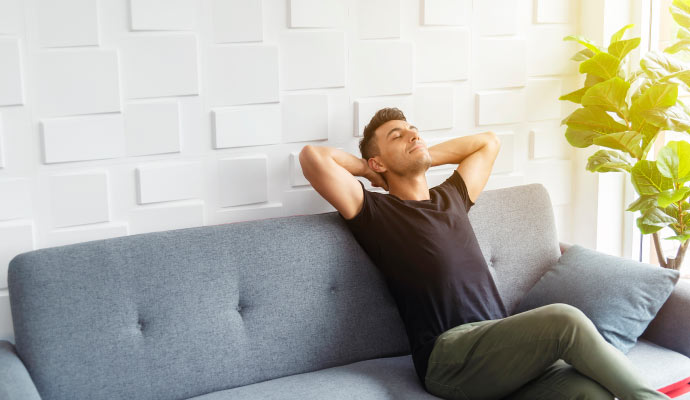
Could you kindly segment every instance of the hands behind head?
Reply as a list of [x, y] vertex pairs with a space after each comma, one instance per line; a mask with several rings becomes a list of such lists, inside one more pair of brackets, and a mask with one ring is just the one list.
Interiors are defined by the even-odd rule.
[[375, 171], [369, 167], [368, 163], [365, 159], [361, 158], [361, 159], [366, 166], [366, 171], [363, 176], [371, 182], [372, 186], [376, 187], [380, 187], [387, 191], [389, 190], [388, 185], [383, 175]]

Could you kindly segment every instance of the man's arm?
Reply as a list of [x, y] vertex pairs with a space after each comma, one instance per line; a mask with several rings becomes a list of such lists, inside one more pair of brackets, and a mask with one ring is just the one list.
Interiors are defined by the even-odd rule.
[[432, 166], [448, 164], [459, 164], [456, 169], [463, 179], [467, 187], [470, 200], [474, 203], [486, 185], [496, 158], [500, 150], [500, 141], [492, 131], [456, 138], [440, 143], [429, 148], [429, 153], [432, 159]]

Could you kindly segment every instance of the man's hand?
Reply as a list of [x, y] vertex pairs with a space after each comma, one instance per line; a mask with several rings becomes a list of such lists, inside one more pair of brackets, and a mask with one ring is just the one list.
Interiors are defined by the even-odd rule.
[[387, 191], [389, 190], [388, 185], [383, 176], [369, 167], [368, 162], [364, 158], [360, 158], [364, 166], [365, 170], [362, 176], [369, 180], [374, 187], [380, 187]]

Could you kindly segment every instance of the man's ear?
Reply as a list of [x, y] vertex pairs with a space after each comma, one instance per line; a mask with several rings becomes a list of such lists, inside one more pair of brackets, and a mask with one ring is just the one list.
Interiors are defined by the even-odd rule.
[[387, 170], [383, 164], [379, 161], [377, 157], [372, 157], [367, 160], [369, 167], [376, 172], [381, 173], [387, 171]]

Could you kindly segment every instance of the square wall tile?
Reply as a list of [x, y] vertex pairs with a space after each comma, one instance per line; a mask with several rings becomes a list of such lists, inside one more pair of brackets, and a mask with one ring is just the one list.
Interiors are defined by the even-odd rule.
[[345, 33], [341, 31], [297, 32], [288, 31], [281, 35], [280, 40], [281, 78], [280, 89], [285, 90], [316, 88], [345, 87], [345, 68], [347, 52], [345, 45]]
[[400, 34], [401, 13], [400, 0], [356, 0], [355, 9], [357, 23], [358, 39], [366, 39], [399, 38]]
[[56, 51], [42, 51], [37, 54], [35, 62], [36, 95], [35, 100], [37, 114], [42, 117], [62, 116], [99, 113], [116, 112], [120, 111], [120, 97], [117, 52], [113, 50], [79, 49], [68, 49]]
[[291, 186], [297, 186], [310, 185], [310, 183], [304, 176], [300, 161], [299, 160], [299, 152], [291, 152], [289, 156], [290, 170], [290, 182]]
[[19, 39], [8, 37], [0, 37], [0, 66], [0, 106], [19, 105], [24, 104], [22, 70], [20, 55]]
[[52, 220], [52, 227], [61, 227], [104, 222], [109, 221], [109, 200], [107, 172], [96, 172], [92, 173], [86, 173], [55, 175], [49, 177], [50, 196]]
[[[571, 23], [571, 17], [572, 11], [576, 11], [576, 9], [571, 8], [572, 4], [571, 0], [535, 0], [534, 10], [535, 18], [535, 23]], [[579, 5], [579, 1], [575, 4]]]
[[131, 30], [190, 30], [196, 27], [197, 16], [199, 9], [199, 2], [196, 0], [130, 0]]
[[531, 121], [549, 119], [559, 119], [561, 116], [561, 106], [562, 100], [557, 99], [562, 95], [562, 88], [561, 79], [543, 78], [528, 79], [528, 84], [526, 89], [527, 101], [527, 119]]
[[204, 201], [190, 201], [185, 204], [161, 204], [141, 206], [132, 209], [129, 213], [129, 217], [130, 235], [137, 234], [203, 226], [205, 225], [204, 216]]
[[414, 100], [415, 98], [415, 121], [410, 121], [421, 131], [452, 128], [454, 117], [454, 105], [453, 101], [454, 95], [452, 86], [424, 86], [415, 88]]
[[38, 31], [38, 44], [42, 47], [99, 46], [98, 19], [98, 2], [91, 0], [37, 0], [35, 5], [36, 15], [35, 25]]
[[205, 80], [210, 106], [221, 106], [260, 103], [279, 102], [279, 80], [278, 46], [272, 45], [237, 45], [235, 46], [212, 46], [207, 49], [207, 62], [206, 66], [207, 76]]
[[110, 223], [108, 224], [99, 224], [90, 226], [71, 228], [65, 228], [55, 229], [47, 233], [42, 235], [41, 247], [46, 247], [61, 246], [89, 241], [106, 239], [125, 236], [128, 236], [128, 227], [127, 223]]
[[133, 156], [180, 152], [180, 116], [178, 103], [173, 101], [165, 102], [141, 103], [129, 103], [125, 109], [125, 125], [127, 156]]
[[25, 25], [24, 10], [24, 4], [23, 0], [0, 0], [0, 34], [18, 35], [23, 33]]
[[51, 163], [114, 158], [125, 156], [124, 126], [122, 114], [105, 114], [90, 116], [47, 119], [41, 121], [41, 131], [43, 146], [44, 163]]
[[452, 25], [456, 26], [463, 25], [469, 25], [472, 15], [472, 5], [471, 0], [423, 0], [421, 24], [426, 25]]
[[166, 163], [142, 165], [136, 168], [136, 173], [138, 188], [138, 203], [142, 204], [196, 198], [201, 198], [203, 195], [203, 180], [204, 176], [203, 165], [201, 162], [185, 162], [183, 163]]
[[255, 156], [250, 156], [222, 159], [218, 161], [219, 174], [220, 202], [221, 207], [258, 203], [267, 201], [267, 156], [257, 155]]
[[345, 0], [289, 0], [289, 28], [326, 27], [342, 27], [348, 12]]
[[476, 81], [472, 83], [475, 89], [491, 89], [526, 86], [527, 81], [527, 75], [526, 44], [524, 39], [514, 38], [506, 39], [500, 38], [478, 39], [479, 48], [475, 51], [475, 61]]
[[484, 125], [499, 124], [521, 122], [525, 119], [525, 88], [522, 89], [476, 92], [477, 108], [477, 125]]
[[214, 134], [214, 149], [222, 148], [267, 145], [280, 143], [282, 136], [281, 132], [282, 122], [281, 105], [279, 103], [264, 105], [252, 105], [236, 107], [220, 108], [211, 110]]
[[261, 42], [263, 39], [263, 27], [262, 4], [262, 0], [213, 0], [212, 5], [212, 20], [214, 41], [218, 43], [235, 42]]
[[477, 11], [477, 16], [479, 24], [479, 34], [483, 36], [500, 35], [512, 35], [517, 33], [517, 23], [518, 7], [517, 0], [474, 0], [474, 6]]
[[30, 217], [32, 213], [32, 202], [30, 182], [28, 178], [19, 178], [15, 179], [0, 179], [0, 221], [5, 220], [24, 218]]
[[[415, 58], [416, 62], [416, 81], [421, 82], [427, 82], [457, 80], [464, 80], [469, 78], [470, 56], [470, 30], [466, 28], [458, 28], [456, 29], [443, 29], [423, 30], [418, 33]], [[400, 64], [401, 60], [394, 60], [395, 65]]]
[[356, 120], [354, 136], [363, 137], [365, 126], [369, 124], [376, 112], [384, 108], [397, 108], [402, 111], [407, 121], [415, 121], [415, 104], [414, 97], [410, 95], [401, 97], [387, 97], [379, 99], [373, 98], [363, 98], [355, 101], [355, 118]]
[[199, 94], [199, 89], [197, 65], [197, 42], [196, 35], [191, 33], [177, 34], [135, 35], [127, 36], [121, 43], [122, 66], [125, 91], [127, 98], [145, 98], [170, 96], [193, 95]]
[[499, 131], [495, 133], [501, 142], [501, 148], [492, 168], [492, 174], [499, 173], [509, 173], [514, 171], [515, 149], [515, 134], [511, 131]]
[[527, 55], [528, 67], [527, 72], [530, 77], [544, 75], [569, 75], [578, 73], [579, 63], [570, 59], [578, 51], [583, 47], [574, 41], [563, 41], [562, 38], [573, 34], [572, 26], [564, 25], [558, 25], [550, 24], [548, 25], [533, 25], [529, 27], [527, 41]]
[[3, 243], [0, 247], [0, 289], [4, 289], [8, 287], [7, 274], [10, 261], [18, 254], [30, 251], [35, 250], [34, 229], [32, 221], [21, 220], [23, 221], [15, 221], [7, 223], [0, 223], [0, 243]]
[[350, 70], [351, 77], [350, 82], [352, 95], [357, 97], [391, 95], [400, 94], [411, 94], [413, 83], [413, 48], [411, 42], [393, 41], [360, 41], [351, 45], [350, 52]]
[[302, 142], [328, 139], [328, 96], [319, 94], [306, 94], [302, 95], [283, 95], [281, 101], [283, 142]]

